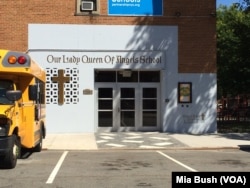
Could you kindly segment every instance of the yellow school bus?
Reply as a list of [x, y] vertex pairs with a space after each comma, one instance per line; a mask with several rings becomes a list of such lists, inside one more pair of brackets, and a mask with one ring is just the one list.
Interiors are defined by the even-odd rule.
[[20, 52], [0, 49], [0, 168], [15, 168], [18, 158], [20, 158], [22, 149], [38, 152], [42, 151], [42, 143], [46, 135], [45, 116], [45, 82], [46, 76], [45, 72], [28, 54]]

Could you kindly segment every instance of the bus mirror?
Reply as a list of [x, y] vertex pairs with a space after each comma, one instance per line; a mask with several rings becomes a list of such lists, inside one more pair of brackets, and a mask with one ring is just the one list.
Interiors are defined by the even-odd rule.
[[8, 99], [8, 100], [12, 101], [16, 101], [20, 99], [22, 96], [22, 92], [19, 90], [9, 90], [7, 91], [6, 92], [6, 96]]
[[30, 85], [29, 88], [29, 100], [33, 100], [33, 101], [37, 100], [37, 86], [35, 85]]

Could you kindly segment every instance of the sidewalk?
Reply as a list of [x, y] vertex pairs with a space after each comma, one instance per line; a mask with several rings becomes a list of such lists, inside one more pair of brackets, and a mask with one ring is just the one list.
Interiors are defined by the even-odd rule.
[[61, 133], [63, 134], [48, 134], [44, 140], [43, 141], [43, 149], [54, 150], [96, 150], [98, 149], [97, 146], [94, 133], [90, 133], [72, 134], [65, 134]]
[[153, 132], [103, 132], [99, 133], [91, 133], [69, 134], [48, 134], [43, 142], [43, 150], [88, 150], [111, 149], [217, 149], [224, 148], [231, 149], [250, 149], [250, 133], [240, 133], [218, 134], [195, 135], [185, 134], [176, 134]]
[[250, 150], [250, 134], [248, 133], [229, 133], [227, 134], [218, 134], [198, 135], [178, 134], [176, 134], [170, 135], [174, 138], [184, 143], [186, 143], [187, 146], [191, 148], [237, 148], [242, 149], [242, 148], [246, 149], [249, 148]]

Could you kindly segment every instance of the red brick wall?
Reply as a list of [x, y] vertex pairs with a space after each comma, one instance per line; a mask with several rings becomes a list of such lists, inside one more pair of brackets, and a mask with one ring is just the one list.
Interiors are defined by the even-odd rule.
[[[26, 51], [28, 47], [28, 23], [67, 24], [92, 24], [115, 25], [163, 25], [178, 26], [179, 36], [178, 34], [179, 42], [178, 52], [179, 56], [179, 63], [178, 68], [180, 73], [216, 73], [216, 17], [209, 15], [216, 12], [216, 0], [163, 0], [164, 4], [164, 16], [148, 17], [135, 17], [107, 16], [107, 0], [100, 0], [100, 16], [76, 16], [75, 14], [76, 0], [34, 0], [30, 1], [24, 0], [0, 0], [0, 48], [21, 51]], [[179, 17], [176, 16], [176, 12], [180, 13]]]

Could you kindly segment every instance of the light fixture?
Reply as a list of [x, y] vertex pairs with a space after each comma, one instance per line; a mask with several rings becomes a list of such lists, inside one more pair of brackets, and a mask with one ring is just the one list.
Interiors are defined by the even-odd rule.
[[126, 69], [122, 71], [122, 76], [125, 77], [131, 77], [132, 73], [133, 72], [129, 69]]

